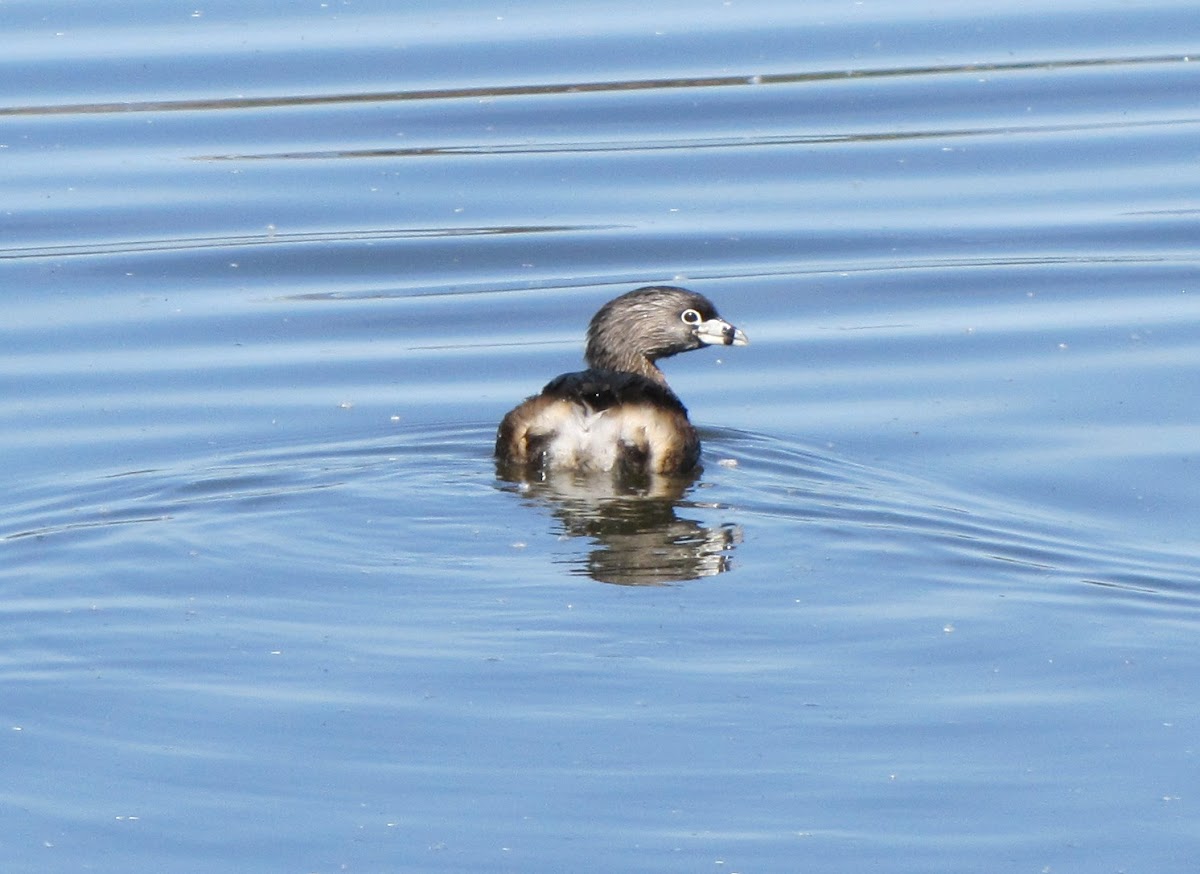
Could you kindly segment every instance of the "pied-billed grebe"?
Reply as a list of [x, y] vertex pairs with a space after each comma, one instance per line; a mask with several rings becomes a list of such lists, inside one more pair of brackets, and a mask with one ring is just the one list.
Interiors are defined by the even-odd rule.
[[697, 465], [701, 445], [683, 404], [668, 386], [656, 360], [708, 345], [747, 345], [746, 334], [720, 318], [713, 304], [704, 296], [680, 287], [652, 286], [634, 290], [603, 305], [588, 327], [585, 359], [589, 369], [556, 377], [537, 395], [529, 398], [507, 414], [498, 429], [495, 453], [505, 470], [527, 473], [546, 470], [613, 471], [624, 474], [685, 473]]

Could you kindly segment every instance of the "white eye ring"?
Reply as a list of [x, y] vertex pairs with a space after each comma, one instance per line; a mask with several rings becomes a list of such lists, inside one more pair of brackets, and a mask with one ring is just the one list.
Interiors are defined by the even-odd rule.
[[691, 325], [697, 325], [703, 321], [701, 314], [694, 309], [689, 308], [681, 313], [681, 320], [685, 323]]

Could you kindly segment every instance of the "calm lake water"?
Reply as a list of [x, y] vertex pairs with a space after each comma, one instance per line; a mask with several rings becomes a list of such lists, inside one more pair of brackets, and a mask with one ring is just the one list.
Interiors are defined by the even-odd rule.
[[[1200, 407], [1200, 22], [1193, 2], [923, 3], [908, 2], [430, 3], [40, 3], [4, 4], [5, 57], [0, 59], [0, 283], [0, 468], [8, 497], [0, 511], [1, 847], [8, 872], [835, 871], [1192, 872], [1200, 853]], [[693, 483], [642, 496], [500, 480], [489, 455], [498, 418], [556, 374], [579, 367], [583, 327], [601, 302], [640, 285], [668, 282], [705, 292], [752, 343], [673, 358], [665, 370], [703, 433], [706, 467]]]

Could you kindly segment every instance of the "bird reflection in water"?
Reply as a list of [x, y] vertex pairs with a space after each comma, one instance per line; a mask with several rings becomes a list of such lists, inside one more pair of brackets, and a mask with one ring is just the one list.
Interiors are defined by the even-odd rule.
[[649, 475], [626, 477], [571, 471], [555, 471], [532, 477], [499, 464], [498, 473], [502, 487], [521, 495], [530, 505], [547, 508], [560, 523], [565, 536], [590, 539], [592, 546], [576, 571], [601, 582], [629, 585], [662, 585], [718, 575], [730, 569], [732, 551], [742, 538], [741, 526], [729, 524], [711, 525], [679, 513], [716, 506], [695, 499], [694, 492], [705, 487], [698, 481], [699, 470], [687, 475]]

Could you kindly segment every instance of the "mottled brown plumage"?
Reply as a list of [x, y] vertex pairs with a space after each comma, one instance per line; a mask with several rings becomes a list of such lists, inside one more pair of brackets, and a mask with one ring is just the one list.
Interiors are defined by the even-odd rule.
[[652, 286], [632, 291], [605, 304], [594, 316], [588, 328], [585, 355], [588, 370], [560, 375], [505, 416], [498, 429], [495, 452], [500, 465], [509, 473], [527, 475], [548, 470], [609, 471], [627, 475], [685, 473], [696, 466], [700, 453], [699, 439], [682, 403], [670, 388], [655, 361], [707, 345], [746, 345], [746, 335], [719, 317], [713, 304], [702, 295], [674, 286]]

